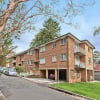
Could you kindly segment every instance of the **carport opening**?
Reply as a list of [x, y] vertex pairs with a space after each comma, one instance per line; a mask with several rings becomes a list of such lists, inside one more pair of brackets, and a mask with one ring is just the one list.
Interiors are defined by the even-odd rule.
[[66, 79], [66, 75], [67, 71], [64, 69], [60, 69], [59, 72], [59, 80], [63, 80], [64, 81], [68, 79]]
[[42, 78], [46, 78], [46, 70], [41, 70], [41, 76]]
[[14, 68], [16, 65], [16, 63], [13, 63]]
[[48, 70], [48, 77], [49, 79], [53, 79], [54, 81], [55, 77], [55, 70]]

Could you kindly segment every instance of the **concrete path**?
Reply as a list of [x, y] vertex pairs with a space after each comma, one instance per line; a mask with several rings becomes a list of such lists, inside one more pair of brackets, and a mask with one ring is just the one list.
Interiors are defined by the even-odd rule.
[[13, 77], [2, 75], [0, 78], [0, 89], [4, 95], [5, 95], [8, 100], [78, 100], [80, 99], [71, 96], [64, 93], [59, 92], [46, 87], [41, 86], [30, 81], [28, 81], [24, 79], [17, 77]]

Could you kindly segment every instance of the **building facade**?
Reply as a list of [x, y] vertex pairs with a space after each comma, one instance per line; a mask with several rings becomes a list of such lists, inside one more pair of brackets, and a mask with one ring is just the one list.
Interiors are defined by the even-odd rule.
[[[50, 78], [57, 80], [66, 80], [66, 81], [71, 83], [75, 82], [78, 82], [85, 81], [83, 82], [90, 81], [94, 80], [93, 60], [93, 51], [94, 47], [89, 41], [85, 40], [81, 41], [77, 38], [71, 34], [69, 33], [64, 35], [49, 42], [42, 45], [41, 45], [33, 50], [34, 49], [28, 50], [26, 50], [26, 51], [16, 55], [11, 58], [14, 59], [15, 59], [15, 64], [13, 61], [13, 66], [23, 66], [25, 71], [32, 69], [32, 71], [36, 74], [40, 75], [40, 77], [47, 78], [47, 79]], [[30, 54], [32, 55], [29, 55]]]
[[94, 69], [94, 78], [95, 80], [99, 80], [100, 82], [100, 63], [96, 64], [96, 67]]

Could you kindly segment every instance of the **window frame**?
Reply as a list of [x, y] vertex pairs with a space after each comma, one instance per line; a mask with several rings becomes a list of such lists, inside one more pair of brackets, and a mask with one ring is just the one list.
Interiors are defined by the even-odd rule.
[[[34, 64], [34, 60], [31, 60], [30, 61], [30, 65], [33, 65]], [[31, 62], [33, 61], [33, 63]]]
[[52, 48], [55, 48], [56, 46], [56, 42], [52, 42]]
[[[46, 47], [45, 46], [41, 46], [43, 47], [40, 47], [40, 52], [45, 52], [46, 51]], [[44, 48], [44, 49], [43, 50], [43, 48]]]
[[66, 43], [66, 38], [62, 38], [64, 39], [61, 39], [61, 45], [65, 45]]
[[29, 50], [28, 53], [28, 55], [33, 55], [34, 54], [34, 50]]
[[[46, 62], [46, 61], [45, 57], [43, 57], [41, 58], [40, 59], [39, 65], [40, 64], [45, 64]], [[41, 63], [41, 59], [43, 60], [44, 58], [44, 62]]]
[[[57, 61], [57, 56], [56, 55], [52, 55], [52, 62], [56, 62]], [[53, 60], [53, 56], [54, 58], [55, 56], [56, 60]]]
[[[65, 61], [66, 59], [66, 53], [62, 53], [61, 56], [61, 61]], [[64, 60], [64, 56], [65, 54], [65, 58]], [[62, 60], [62, 58], [63, 58], [63, 59]]]

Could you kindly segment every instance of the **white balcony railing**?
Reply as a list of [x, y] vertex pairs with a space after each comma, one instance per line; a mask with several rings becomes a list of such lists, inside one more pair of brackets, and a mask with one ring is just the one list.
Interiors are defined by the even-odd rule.
[[79, 52], [80, 53], [85, 54], [85, 50], [83, 48], [79, 47], [74, 49], [76, 50], [74, 51], [75, 53]]
[[11, 61], [14, 63], [16, 63], [16, 60]]
[[86, 66], [84, 62], [79, 62], [81, 63], [75, 63], [75, 68], [85, 68]]
[[21, 61], [24, 61], [24, 59], [21, 59]]

